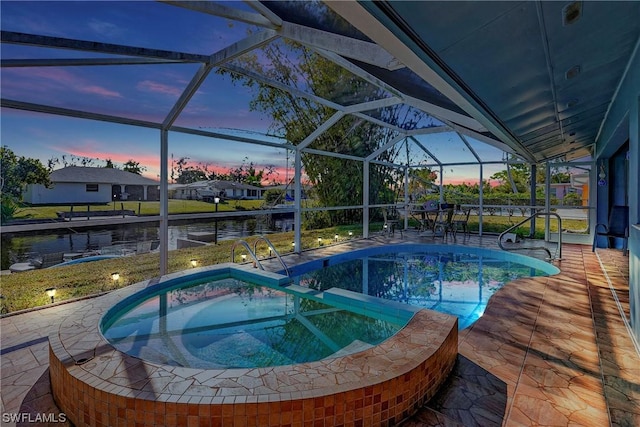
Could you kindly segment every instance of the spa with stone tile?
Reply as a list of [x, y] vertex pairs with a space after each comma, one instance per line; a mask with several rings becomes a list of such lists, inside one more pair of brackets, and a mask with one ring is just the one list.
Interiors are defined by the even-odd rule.
[[[150, 425], [165, 426], [196, 425], [293, 426], [311, 423], [325, 425], [394, 425], [408, 417], [435, 395], [453, 367], [457, 354], [457, 318], [448, 315], [426, 310], [412, 310], [410, 319], [404, 328], [382, 343], [361, 352], [299, 364], [248, 369], [198, 369], [152, 363], [118, 351], [105, 340], [99, 329], [100, 320], [105, 312], [116, 303], [147, 288], [163, 286], [162, 280], [158, 283], [143, 282], [95, 299], [92, 303], [62, 319], [58, 331], [49, 337], [50, 347], [49, 363], [53, 397], [61, 409], [75, 425]], [[231, 267], [222, 265], [208, 268], [216, 271]]]

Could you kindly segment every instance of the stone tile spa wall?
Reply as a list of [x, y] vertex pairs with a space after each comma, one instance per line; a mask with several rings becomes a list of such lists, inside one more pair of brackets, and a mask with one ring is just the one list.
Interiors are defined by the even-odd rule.
[[103, 313], [116, 302], [136, 290], [124, 289], [96, 299], [84, 312], [76, 312], [63, 320], [57, 334], [50, 335], [50, 372], [53, 395], [58, 406], [76, 426], [298, 426], [344, 426], [395, 425], [412, 414], [435, 394], [453, 368], [458, 350], [457, 318], [427, 310], [419, 310], [404, 328], [383, 343], [360, 352], [314, 362], [264, 368], [207, 370], [155, 364], [130, 356], [115, 349], [102, 336], [99, 330], [99, 321]]
[[327, 425], [393, 425], [410, 415], [434, 395], [453, 367], [457, 353], [457, 322], [447, 316], [421, 310], [401, 332], [381, 345], [356, 354], [312, 363], [256, 369], [201, 370], [151, 364], [119, 352], [106, 343], [101, 344], [94, 358], [80, 365], [66, 352], [61, 341], [50, 343], [50, 369], [53, 394], [58, 405], [75, 425], [108, 426], [279, 426]]

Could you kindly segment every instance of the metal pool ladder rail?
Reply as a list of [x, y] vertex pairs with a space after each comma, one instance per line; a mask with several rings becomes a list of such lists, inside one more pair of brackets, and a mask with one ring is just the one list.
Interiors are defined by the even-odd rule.
[[[500, 234], [498, 238], [498, 244], [500, 248], [506, 251], [527, 250], [544, 250], [548, 255], [549, 261], [554, 259], [559, 260], [562, 256], [562, 219], [556, 212], [537, 212], [517, 224], [512, 226]], [[505, 248], [503, 245], [503, 237], [525, 223], [539, 216], [543, 216], [547, 217], [554, 216], [558, 219], [558, 239], [556, 253], [556, 257], [554, 258], [548, 248], [544, 247], [535, 247], [537, 246], [527, 247]]]
[[233, 245], [231, 249], [231, 261], [235, 263], [235, 248], [239, 245], [243, 246], [247, 251], [254, 261], [257, 268], [264, 269], [257, 256], [257, 246], [260, 241], [264, 241], [268, 246], [273, 254], [274, 254], [280, 263], [282, 265], [287, 276], [291, 276], [288, 268], [278, 252], [273, 245], [271, 241], [264, 236], [260, 235], [254, 242], [253, 249], [251, 249], [249, 245], [246, 241], [242, 240], [237, 240]]

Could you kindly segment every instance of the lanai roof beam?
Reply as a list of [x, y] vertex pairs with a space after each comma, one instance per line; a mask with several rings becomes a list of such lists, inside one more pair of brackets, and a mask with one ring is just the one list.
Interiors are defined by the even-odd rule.
[[266, 18], [275, 26], [281, 26], [283, 21], [278, 15], [274, 13], [260, 1], [252, 0], [244, 0], [244, 2]]
[[372, 161], [379, 155], [402, 140], [402, 139], [407, 138], [406, 137], [405, 133], [394, 138], [373, 152], [368, 156], [364, 159], [367, 161]]
[[162, 124], [140, 120], [117, 116], [95, 113], [40, 104], [26, 102], [2, 98], [0, 101], [0, 107], [12, 108], [19, 110], [43, 113], [78, 118], [87, 119], [105, 122], [129, 125], [137, 126], [147, 128], [160, 129]]
[[283, 22], [282, 26], [277, 31], [283, 37], [292, 40], [309, 47], [321, 50], [328, 50], [340, 56], [353, 59], [382, 68], [390, 70], [395, 70], [405, 67], [398, 60], [376, 44], [333, 33], [312, 28], [288, 22]]
[[117, 55], [152, 58], [185, 62], [205, 63], [209, 61], [210, 56], [157, 49], [145, 48], [108, 43], [39, 35], [8, 31], [0, 31], [0, 36], [2, 43], [22, 44], [24, 45], [66, 49]]
[[443, 166], [442, 162], [429, 150], [419, 141], [415, 138], [415, 137], [411, 136], [409, 138], [414, 141], [415, 144], [419, 147], [426, 153], [441, 167]]
[[278, 36], [271, 30], [266, 30], [254, 34], [231, 45], [226, 47], [211, 55], [207, 63], [202, 65], [180, 96], [167, 116], [163, 124], [163, 128], [169, 128], [174, 122], [209, 74], [213, 67], [243, 54], [267, 43]]
[[326, 106], [335, 110], [341, 110], [342, 106], [336, 103], [321, 97], [281, 83], [258, 74], [241, 68], [233, 64], [227, 63], [221, 65], [221, 68], [228, 70], [228, 71], [243, 75], [267, 85], [291, 93], [292, 95], [302, 97]]
[[5, 59], [0, 60], [0, 66], [3, 68], [24, 67], [73, 66], [88, 66], [121, 65], [129, 65], [170, 64], [185, 63], [186, 61], [167, 60], [152, 58], [135, 58], [124, 57], [120, 58], [81, 58], [77, 59], [73, 58], [57, 59], [13, 59], [9, 60]]
[[161, 3], [179, 7], [207, 14], [262, 27], [273, 29], [277, 28], [280, 24], [276, 23], [259, 13], [253, 13], [248, 11], [230, 7], [219, 3], [208, 1], [188, 1], [184, 0], [176, 1], [160, 0]]
[[319, 127], [296, 146], [297, 150], [301, 150], [308, 147], [311, 143], [337, 122], [344, 116], [344, 112], [338, 111], [322, 124]]

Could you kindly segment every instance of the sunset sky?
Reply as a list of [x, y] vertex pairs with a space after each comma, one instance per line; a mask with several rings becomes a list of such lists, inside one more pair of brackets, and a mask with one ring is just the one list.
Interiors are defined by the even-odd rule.
[[[0, 2], [2, 30], [45, 35], [209, 55], [245, 37], [249, 29], [247, 25], [156, 2], [58, 2], [4, 1]], [[36, 67], [3, 68], [1, 79], [2, 98], [29, 102], [161, 123], [199, 67], [193, 64], [152, 65]], [[131, 159], [148, 169], [144, 175], [156, 179], [159, 175], [159, 131], [129, 126], [2, 108], [1, 141], [19, 156], [38, 158], [46, 165], [49, 159], [73, 155], [100, 159], [99, 166], [108, 158], [120, 165]], [[242, 85], [233, 85], [227, 76], [211, 73], [175, 124], [181, 126], [264, 139], [271, 123], [270, 118], [248, 109], [253, 93]], [[169, 133], [169, 153], [175, 158], [188, 157], [192, 165], [207, 164], [217, 172], [227, 173], [229, 169], [240, 166], [245, 159], [261, 167], [272, 167], [278, 172], [273, 178], [282, 181], [293, 174], [292, 159], [287, 162], [286, 150], [180, 134]], [[35, 58], [83, 58], [100, 56], [69, 50], [40, 48], [2, 44], [2, 59]], [[454, 134], [432, 135], [434, 154], [443, 162], [470, 162], [474, 159]], [[445, 182], [477, 182], [479, 167], [447, 167], [444, 172]], [[478, 142], [474, 147], [492, 160], [500, 160], [500, 153]], [[502, 168], [486, 166], [485, 177]], [[230, 2], [234, 8], [249, 8], [242, 2]]]

